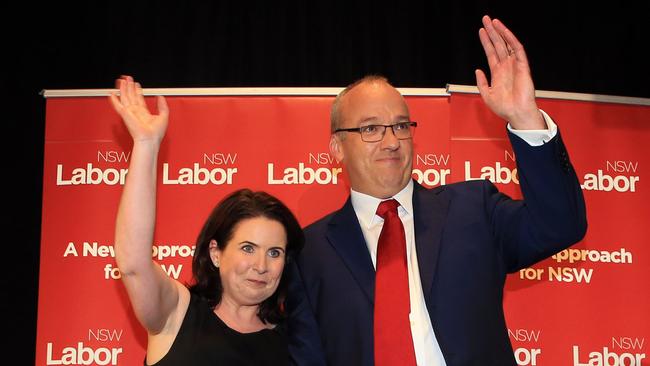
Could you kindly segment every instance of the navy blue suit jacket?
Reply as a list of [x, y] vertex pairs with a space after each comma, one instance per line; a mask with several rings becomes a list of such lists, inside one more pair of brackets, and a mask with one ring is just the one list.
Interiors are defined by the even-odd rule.
[[[521, 189], [525, 200], [513, 200], [501, 193], [487, 180], [463, 182], [427, 189], [416, 183], [413, 192], [414, 220], [417, 258], [426, 305], [434, 331], [448, 366], [463, 365], [516, 365], [508, 335], [503, 312], [503, 289], [506, 275], [539, 261], [581, 240], [586, 230], [586, 216], [582, 192], [559, 134], [549, 142], [539, 147], [532, 147], [518, 137], [510, 134], [517, 161]], [[357, 217], [349, 198], [341, 209], [305, 228], [306, 245], [295, 262], [289, 267], [291, 278], [288, 303], [290, 351], [294, 365], [373, 365], [373, 326], [374, 270]]]

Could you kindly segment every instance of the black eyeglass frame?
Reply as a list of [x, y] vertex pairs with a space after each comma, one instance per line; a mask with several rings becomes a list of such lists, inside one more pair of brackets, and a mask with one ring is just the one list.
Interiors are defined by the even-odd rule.
[[[387, 127], [391, 127], [393, 134], [397, 137], [395, 130], [395, 126], [407, 124], [409, 128], [409, 132], [412, 128], [417, 127], [417, 121], [406, 121], [404, 122], [399, 122], [394, 124], [384, 125], [374, 124], [353, 128], [340, 128], [335, 130], [334, 133], [343, 132], [356, 132], [360, 134], [360, 136], [364, 142], [378, 142], [384, 139]], [[376, 128], [383, 127], [383, 131], [381, 132], [381, 136], [378, 140], [368, 141], [362, 138], [364, 137], [362, 130], [370, 127], [374, 127]], [[397, 139], [404, 140], [412, 138], [412, 132], [409, 137], [401, 138]]]

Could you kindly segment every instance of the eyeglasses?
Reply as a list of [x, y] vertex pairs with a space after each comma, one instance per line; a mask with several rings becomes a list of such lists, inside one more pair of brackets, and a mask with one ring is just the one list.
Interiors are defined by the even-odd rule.
[[341, 128], [334, 131], [335, 133], [344, 131], [349, 132], [356, 132], [360, 133], [361, 139], [365, 142], [377, 142], [382, 140], [386, 132], [386, 128], [391, 127], [396, 138], [402, 140], [411, 138], [413, 134], [413, 129], [417, 126], [417, 122], [411, 121], [406, 122], [400, 122], [389, 125], [368, 125], [355, 128]]

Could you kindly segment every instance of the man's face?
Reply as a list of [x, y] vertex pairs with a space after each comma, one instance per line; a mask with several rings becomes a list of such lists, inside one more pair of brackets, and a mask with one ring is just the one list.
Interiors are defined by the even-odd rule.
[[[332, 135], [330, 143], [330, 149], [333, 156], [344, 164], [348, 173], [353, 190], [379, 198], [385, 198], [393, 196], [407, 185], [412, 173], [412, 156], [413, 152], [412, 139], [399, 140], [395, 137], [391, 128], [387, 128], [383, 140], [376, 142], [364, 142], [358, 132], [340, 132]], [[396, 89], [383, 82], [377, 81], [363, 83], [350, 90], [339, 103], [341, 120], [339, 128], [353, 128], [373, 124], [386, 125], [410, 120], [408, 109], [402, 97]]]

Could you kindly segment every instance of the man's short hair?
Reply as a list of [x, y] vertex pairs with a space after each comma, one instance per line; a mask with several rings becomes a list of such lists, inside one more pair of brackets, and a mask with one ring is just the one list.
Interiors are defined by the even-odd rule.
[[392, 86], [384, 76], [378, 75], [367, 75], [362, 78], [357, 80], [349, 85], [337, 95], [332, 105], [330, 116], [330, 124], [331, 134], [335, 133], [336, 129], [340, 128], [342, 122], [341, 117], [340, 104], [343, 97], [351, 90], [357, 86], [364, 83], [371, 83], [382, 82]]

